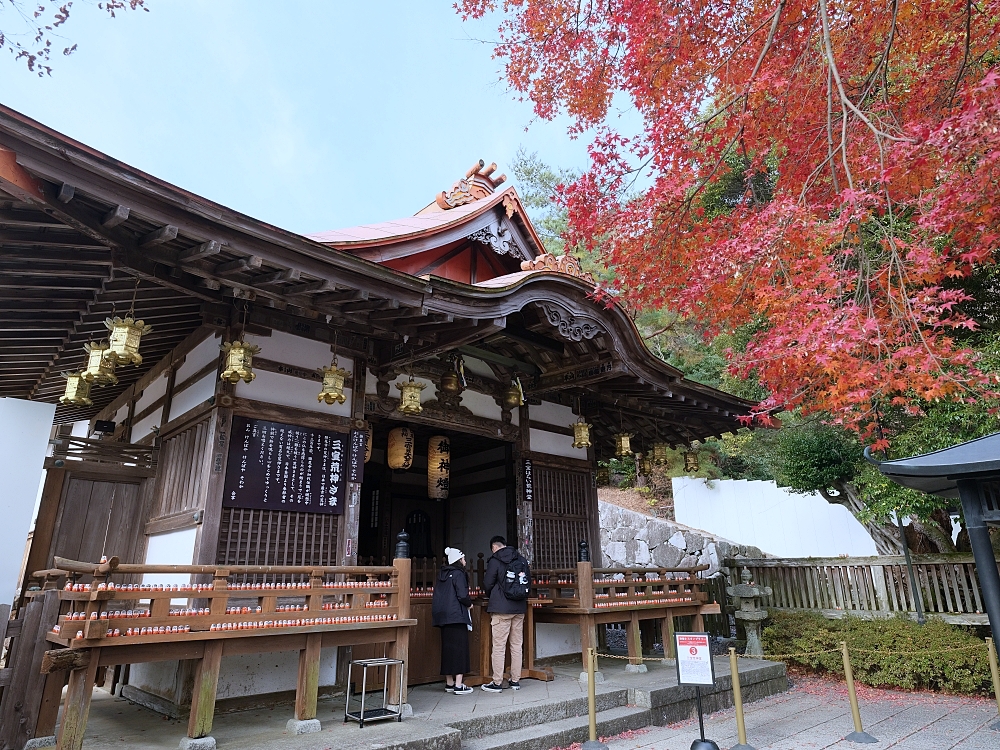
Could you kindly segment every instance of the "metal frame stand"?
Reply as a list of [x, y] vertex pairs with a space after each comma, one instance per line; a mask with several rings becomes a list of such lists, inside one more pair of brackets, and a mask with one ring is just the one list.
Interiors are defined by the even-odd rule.
[[[352, 660], [349, 665], [348, 678], [348, 689], [345, 707], [344, 724], [348, 721], [355, 721], [359, 722], [359, 728], [363, 728], [366, 722], [394, 719], [398, 722], [402, 721], [402, 705], [397, 709], [390, 708], [387, 701], [389, 678], [389, 666], [397, 666], [399, 678], [399, 696], [403, 693], [404, 660], [386, 658], [374, 658], [370, 659]], [[383, 684], [383, 702], [381, 707], [366, 709], [367, 677], [368, 668], [382, 668], [386, 669]], [[352, 697], [354, 697], [352, 676], [355, 664], [362, 668], [362, 689], [360, 695], [360, 709], [354, 712], [350, 710]]]

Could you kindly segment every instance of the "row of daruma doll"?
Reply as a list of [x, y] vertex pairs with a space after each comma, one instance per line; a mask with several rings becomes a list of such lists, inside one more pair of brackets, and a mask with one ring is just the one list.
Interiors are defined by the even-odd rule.
[[[438, 435], [429, 437], [427, 451], [427, 496], [432, 499], [442, 500], [448, 498], [450, 487], [450, 438]], [[391, 470], [406, 470], [412, 467], [415, 451], [415, 434], [410, 428], [398, 427], [389, 432], [387, 444], [387, 464]], [[365, 461], [369, 461], [371, 457], [372, 443], [371, 430], [368, 431]]]

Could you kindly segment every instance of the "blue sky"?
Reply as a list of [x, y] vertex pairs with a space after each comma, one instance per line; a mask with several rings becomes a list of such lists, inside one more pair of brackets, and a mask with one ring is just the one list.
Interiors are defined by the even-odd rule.
[[[495, 39], [496, 19], [463, 24], [447, 0], [337, 2], [148, 0], [151, 13], [128, 13], [111, 20], [93, 6], [77, 2], [62, 34], [80, 46], [73, 56], [56, 55], [52, 78], [37, 78], [5, 52], [0, 57], [0, 102], [42, 123], [154, 175], [230, 207], [289, 230], [306, 233], [411, 215], [448, 187], [479, 157], [509, 173], [512, 159], [521, 145], [555, 166], [580, 168], [586, 165], [586, 139], [572, 141], [566, 134], [567, 121], [535, 122], [529, 104], [518, 102], [501, 81], [502, 69], [487, 41]], [[12, 31], [9, 12], [0, 14], [3, 31]]]

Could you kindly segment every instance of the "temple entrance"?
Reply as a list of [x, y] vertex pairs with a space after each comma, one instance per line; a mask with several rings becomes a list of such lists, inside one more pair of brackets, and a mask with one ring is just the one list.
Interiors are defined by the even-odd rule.
[[[372, 457], [366, 466], [361, 498], [358, 545], [359, 561], [379, 563], [391, 559], [397, 533], [404, 528], [410, 535], [411, 555], [417, 568], [422, 560], [436, 558], [439, 565], [446, 545], [464, 550], [471, 569], [475, 570], [478, 555], [489, 556], [489, 539], [498, 533], [512, 539], [516, 537], [516, 520], [512, 447], [510, 443], [451, 430], [411, 425], [415, 435], [415, 455], [410, 469], [391, 470], [387, 466], [386, 447], [389, 431], [403, 423], [385, 420], [374, 425]], [[427, 497], [427, 448], [429, 439], [436, 435], [446, 435], [451, 441], [450, 493], [448, 499], [438, 500]]]

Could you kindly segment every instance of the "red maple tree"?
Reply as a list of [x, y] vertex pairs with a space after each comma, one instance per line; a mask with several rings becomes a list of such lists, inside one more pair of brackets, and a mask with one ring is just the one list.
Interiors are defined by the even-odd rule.
[[[978, 324], [962, 312], [961, 280], [982, 264], [993, 264], [998, 243], [1000, 168], [1000, 2], [961, 0], [745, 0], [460, 0], [456, 7], [466, 18], [501, 13], [497, 56], [505, 60], [507, 80], [545, 119], [568, 112], [576, 134], [595, 128], [589, 170], [560, 191], [570, 216], [569, 243], [600, 252], [616, 273], [616, 293], [634, 307], [667, 306], [704, 321], [711, 334], [756, 321], [758, 328], [745, 351], [733, 353], [733, 367], [743, 373], [754, 371], [773, 396], [759, 406], [761, 413], [777, 407], [829, 412], [835, 420], [869, 433], [877, 407], [893, 404], [913, 411], [938, 398], [976, 399], [988, 392], [990, 377], [954, 334]], [[609, 122], [609, 112], [627, 99], [642, 120], [637, 132], [622, 132]]]

